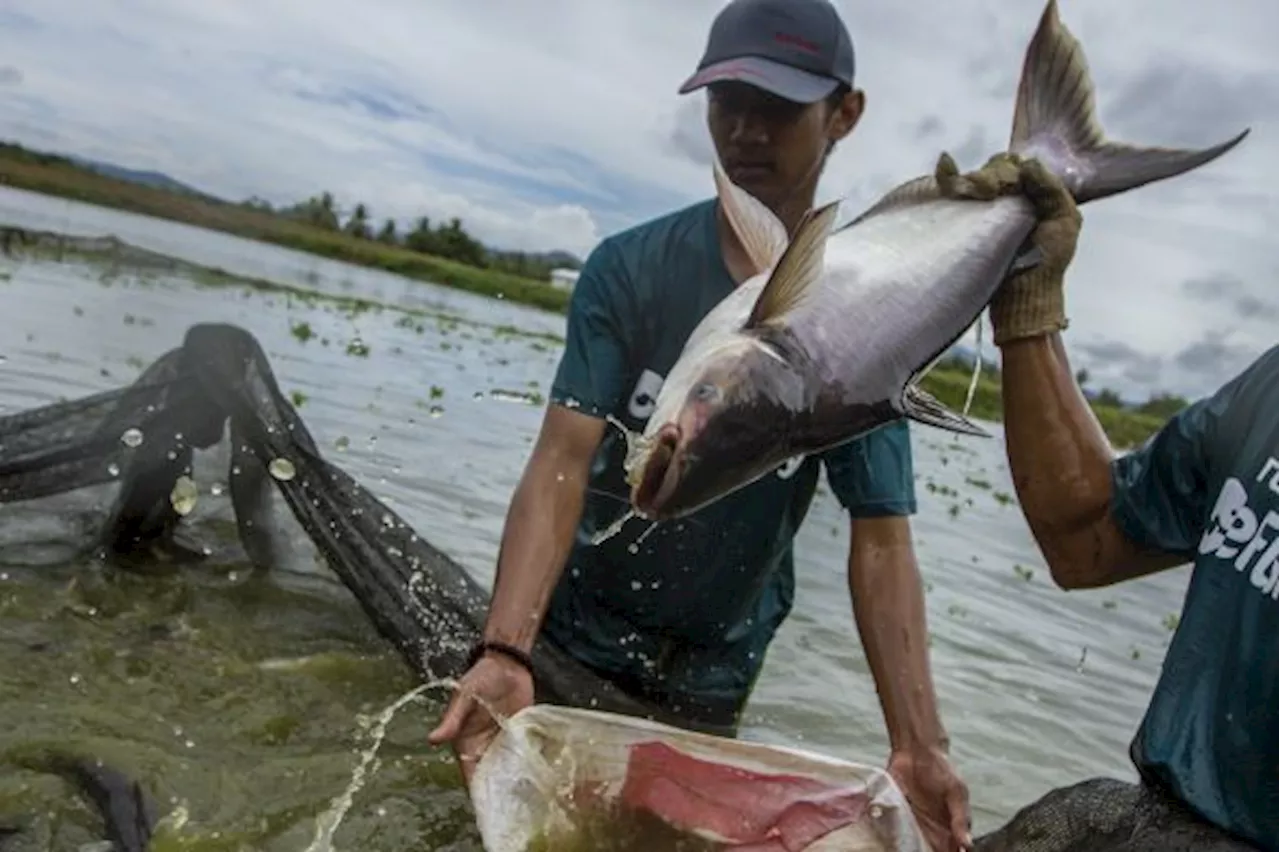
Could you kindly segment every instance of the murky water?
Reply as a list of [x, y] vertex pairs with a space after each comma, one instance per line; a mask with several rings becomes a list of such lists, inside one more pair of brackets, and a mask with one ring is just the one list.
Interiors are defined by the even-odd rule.
[[[0, 749], [0, 823], [35, 816], [28, 848], [63, 849], [98, 838], [97, 819], [61, 780], [19, 765], [49, 747], [70, 747], [101, 755], [137, 773], [167, 809], [182, 806], [196, 848], [302, 850], [317, 836], [317, 819], [344, 795], [368, 745], [366, 721], [415, 685], [410, 673], [370, 628], [350, 595], [310, 564], [253, 580], [216, 554], [212, 562], [177, 579], [138, 580], [109, 595], [76, 578], [84, 565], [0, 566]], [[113, 233], [128, 242], [243, 274], [327, 292], [449, 312], [464, 319], [408, 320], [396, 310], [347, 314], [326, 304], [172, 278], [130, 282], [77, 263], [0, 263], [0, 412], [10, 412], [125, 384], [197, 321], [237, 322], [261, 340], [284, 392], [297, 392], [302, 416], [330, 456], [387, 500], [417, 529], [489, 583], [505, 511], [537, 427], [558, 352], [555, 342], [493, 329], [496, 325], [557, 334], [560, 317], [166, 222], [2, 190], [0, 221], [80, 233]], [[919, 427], [914, 438], [921, 510], [913, 524], [929, 607], [934, 675], [956, 762], [970, 785], [977, 831], [988, 829], [1053, 786], [1101, 773], [1132, 778], [1126, 748], [1154, 682], [1186, 584], [1186, 569], [1107, 590], [1067, 594], [1053, 587], [1014, 503], [999, 441], [960, 440]], [[847, 526], [834, 499], [822, 492], [799, 539], [797, 607], [771, 650], [743, 736], [801, 746], [861, 761], [883, 761], [887, 742], [875, 690], [853, 626], [845, 576]], [[424, 745], [440, 705], [431, 694], [391, 719], [381, 751], [333, 835], [334, 848], [374, 850], [480, 848], [453, 764]], [[226, 516], [197, 510], [190, 516], [201, 539], [226, 541]], [[633, 521], [619, 534], [637, 537], [649, 525]]]

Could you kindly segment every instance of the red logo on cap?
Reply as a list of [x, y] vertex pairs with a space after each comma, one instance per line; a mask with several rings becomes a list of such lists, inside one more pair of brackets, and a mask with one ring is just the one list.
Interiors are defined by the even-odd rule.
[[774, 36], [775, 40], [781, 43], [797, 47], [807, 52], [815, 54], [819, 52], [819, 47], [814, 43], [800, 36], [792, 34], [780, 32], [775, 32]]

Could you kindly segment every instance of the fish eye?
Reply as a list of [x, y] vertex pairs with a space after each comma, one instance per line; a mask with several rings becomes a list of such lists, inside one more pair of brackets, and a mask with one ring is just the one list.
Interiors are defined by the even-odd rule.
[[693, 399], [697, 401], [709, 402], [715, 399], [719, 396], [719, 389], [715, 384], [708, 382], [703, 382], [695, 387], [693, 393]]

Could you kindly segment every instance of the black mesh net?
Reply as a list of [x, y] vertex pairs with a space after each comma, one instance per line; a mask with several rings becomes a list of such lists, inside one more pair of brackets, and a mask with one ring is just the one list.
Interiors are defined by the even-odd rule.
[[[282, 542], [269, 518], [278, 494], [338, 578], [349, 588], [381, 634], [398, 648], [410, 666], [425, 679], [459, 676], [484, 621], [488, 594], [465, 569], [416, 533], [396, 513], [323, 455], [295, 410], [278, 387], [264, 352], [250, 333], [230, 325], [204, 324], [190, 327], [181, 347], [160, 356], [131, 386], [0, 418], [0, 503], [28, 501], [108, 483], [117, 489], [113, 506], [89, 534], [91, 545], [118, 565], [137, 566], [200, 558], [200, 549], [182, 541], [182, 479], [191, 475], [193, 453], [229, 441], [230, 465], [227, 481], [240, 542], [251, 563], [264, 571], [284, 558]], [[539, 642], [533, 651], [540, 700], [646, 716], [661, 712], [631, 697], [547, 642]]]
[[[0, 547], [19, 526], [25, 561], [65, 561], [68, 539], [112, 565], [141, 571], [201, 558], [209, 550], [201, 543], [187, 540], [184, 480], [192, 474], [194, 452], [221, 446], [226, 451], [235, 543], [259, 571], [287, 562], [290, 544], [271, 517], [284, 506], [381, 633], [423, 679], [458, 677], [485, 618], [488, 594], [461, 566], [419, 536], [391, 509], [321, 454], [310, 433], [277, 385], [263, 350], [249, 333], [232, 325], [203, 324], [190, 327], [181, 346], [158, 358], [131, 386], [0, 417]], [[979, 840], [980, 852], [1065, 852], [1079, 850], [1224, 850], [1241, 848], [1150, 790], [1116, 781], [1097, 780], [1054, 791], [1018, 813], [1006, 827]], [[543, 640], [533, 650], [539, 701], [599, 709], [687, 726], [655, 706], [629, 695]], [[112, 770], [82, 756], [48, 767], [72, 778], [103, 811], [116, 848], [143, 850], [155, 815], [138, 788]], [[88, 497], [75, 509], [76, 495], [105, 488], [112, 490], [105, 513]], [[46, 527], [57, 519], [73, 518], [75, 531]], [[58, 497], [58, 512], [41, 511], [42, 500]], [[0, 826], [0, 847], [12, 827]]]
[[1240, 852], [1255, 848], [1230, 837], [1191, 813], [1182, 805], [1153, 787], [1105, 778], [1097, 778], [1053, 790], [1022, 809], [999, 830], [976, 840], [974, 852], [1194, 852]]

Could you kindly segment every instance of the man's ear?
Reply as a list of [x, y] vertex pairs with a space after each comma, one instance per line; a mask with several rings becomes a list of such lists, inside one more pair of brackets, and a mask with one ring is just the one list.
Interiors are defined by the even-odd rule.
[[866, 101], [865, 91], [858, 89], [853, 89], [844, 95], [833, 115], [829, 127], [829, 137], [833, 143], [842, 140], [851, 133], [864, 113]]

